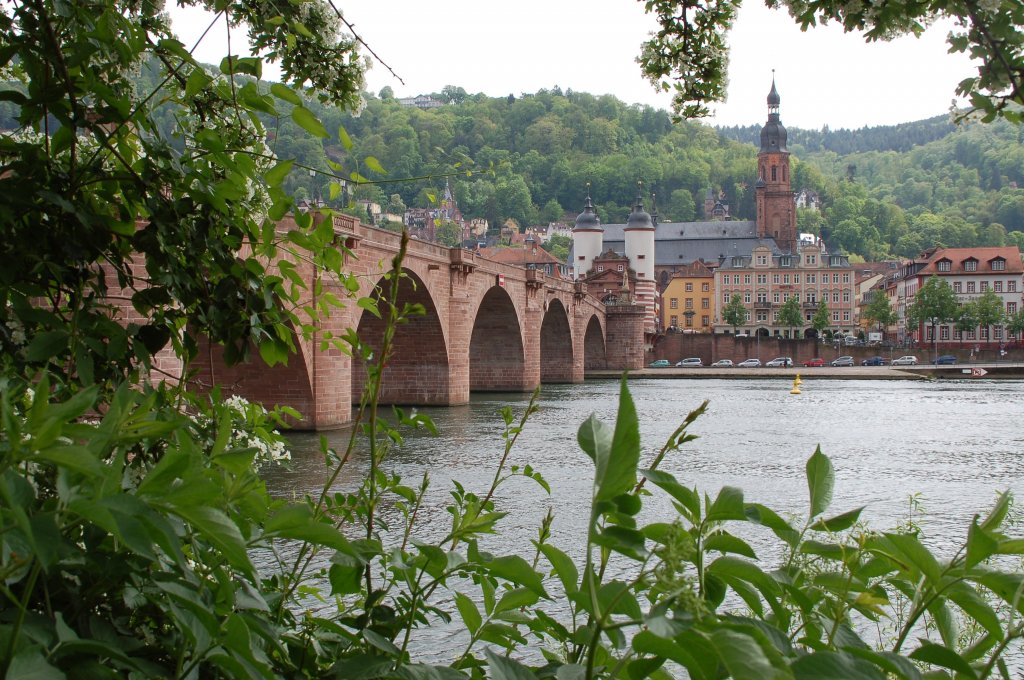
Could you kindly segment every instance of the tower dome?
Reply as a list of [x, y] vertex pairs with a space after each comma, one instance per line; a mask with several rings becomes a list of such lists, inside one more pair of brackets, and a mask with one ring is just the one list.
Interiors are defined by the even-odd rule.
[[650, 214], [644, 210], [642, 202], [642, 196], [638, 187], [638, 192], [635, 204], [633, 210], [629, 216], [627, 221], [626, 230], [643, 229], [654, 229], [654, 224]]
[[583, 212], [578, 215], [575, 221], [574, 230], [588, 230], [601, 229], [601, 225], [600, 220], [595, 210], [588, 190], [587, 196]]
[[781, 99], [777, 91], [773, 74], [772, 86], [767, 98], [767, 103], [769, 110], [768, 120], [761, 130], [761, 152], [786, 152], [787, 132], [780, 119], [779, 108]]

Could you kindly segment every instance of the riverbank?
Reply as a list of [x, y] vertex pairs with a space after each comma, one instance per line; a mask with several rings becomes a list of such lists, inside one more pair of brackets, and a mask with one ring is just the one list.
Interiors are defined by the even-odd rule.
[[[728, 368], [692, 367], [646, 368], [629, 372], [631, 376], [647, 378], [741, 379], [758, 378], [794, 378], [797, 374], [803, 379], [818, 377], [832, 379], [865, 380], [991, 379], [1024, 379], [1024, 363], [991, 363], [987, 364], [928, 365], [906, 366], [801, 367], [783, 368]], [[623, 371], [612, 370], [587, 371], [587, 378], [619, 378]]]

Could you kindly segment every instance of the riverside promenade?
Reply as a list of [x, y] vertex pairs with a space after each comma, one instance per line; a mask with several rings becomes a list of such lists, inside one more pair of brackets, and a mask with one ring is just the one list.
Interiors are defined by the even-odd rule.
[[[974, 364], [898, 366], [807, 367], [797, 366], [789, 368], [731, 368], [689, 367], [649, 368], [630, 371], [631, 377], [675, 379], [683, 378], [709, 379], [793, 378], [798, 374], [804, 379], [819, 377], [831, 379], [872, 380], [988, 379], [1024, 379], [1024, 363], [982, 363]], [[587, 372], [587, 378], [616, 378], [622, 376], [622, 371], [600, 370]]]

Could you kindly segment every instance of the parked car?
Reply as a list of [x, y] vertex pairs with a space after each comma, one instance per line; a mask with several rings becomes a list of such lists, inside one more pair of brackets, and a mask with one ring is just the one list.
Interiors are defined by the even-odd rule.
[[888, 360], [881, 356], [877, 355], [862, 360], [861, 363], [862, 366], [883, 366], [888, 365]]
[[769, 361], [764, 365], [767, 367], [792, 367], [793, 363], [792, 359], [789, 357], [778, 357]]
[[649, 365], [650, 368], [663, 368], [670, 367], [671, 363], [666, 359], [660, 359], [652, 362]]
[[703, 366], [702, 360], [698, 357], [694, 357], [692, 358], [686, 358], [681, 360], [674, 365], [677, 367], [699, 367]]
[[854, 362], [853, 357], [848, 355], [838, 357], [838, 358], [829, 363], [833, 367], [844, 367], [853, 366]]
[[734, 367], [734, 362], [730, 359], [721, 359], [711, 364], [711, 367], [721, 368], [730, 367]]
[[912, 355], [905, 355], [893, 360], [891, 365], [896, 366], [917, 365], [918, 361], [917, 357]]
[[825, 365], [825, 361], [822, 357], [817, 357], [804, 362], [803, 363], [803, 367], [822, 367]]
[[762, 364], [760, 360], [755, 358], [749, 358], [739, 363], [737, 366], [741, 368], [748, 368], [761, 367]]
[[952, 365], [957, 363], [957, 359], [955, 355], [940, 355], [935, 361], [935, 365]]

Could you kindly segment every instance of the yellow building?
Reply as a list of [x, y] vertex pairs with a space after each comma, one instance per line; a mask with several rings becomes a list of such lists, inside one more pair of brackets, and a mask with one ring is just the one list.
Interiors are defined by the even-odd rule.
[[710, 268], [699, 260], [686, 265], [682, 270], [673, 273], [662, 293], [661, 308], [662, 327], [669, 331], [711, 333], [714, 320], [714, 302], [715, 296], [714, 275]]

